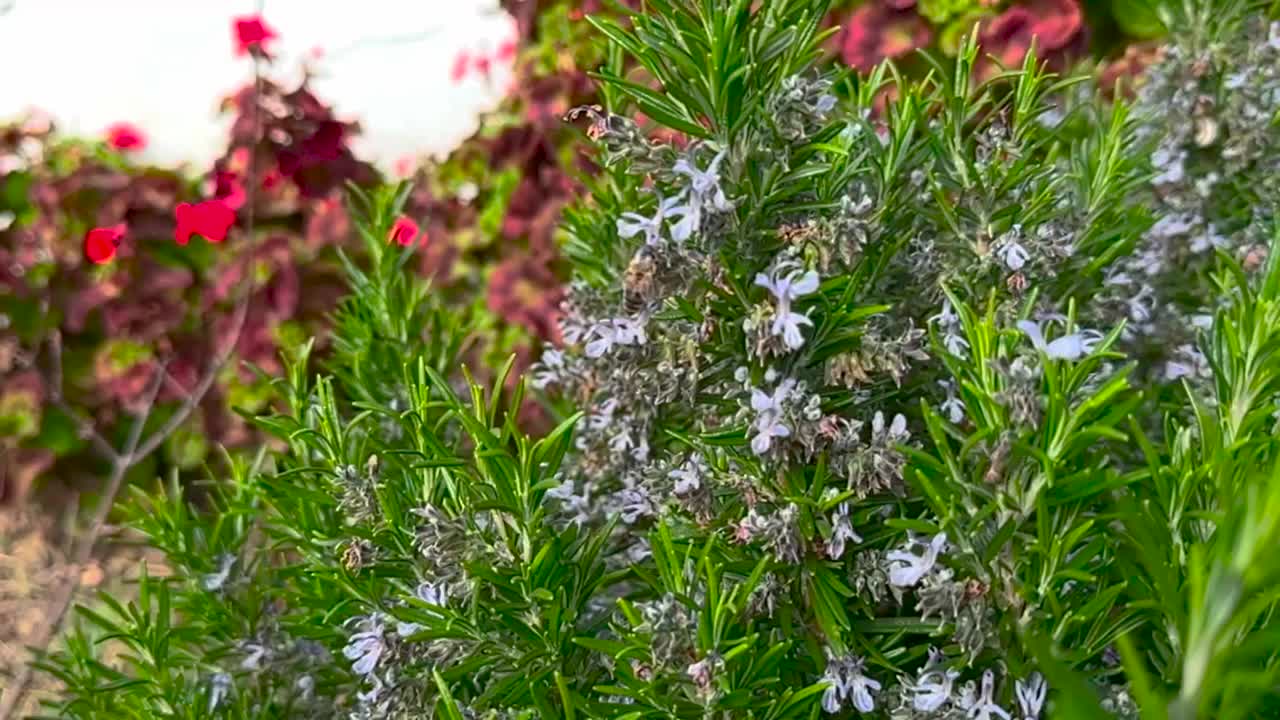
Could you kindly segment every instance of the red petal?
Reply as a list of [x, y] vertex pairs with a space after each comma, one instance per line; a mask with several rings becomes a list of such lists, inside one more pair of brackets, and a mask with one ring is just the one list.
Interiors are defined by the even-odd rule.
[[131, 151], [142, 150], [147, 144], [146, 136], [142, 131], [132, 124], [121, 122], [109, 126], [106, 131], [106, 142], [114, 149], [122, 151]]
[[412, 245], [420, 230], [418, 224], [406, 216], [402, 215], [396, 219], [389, 233], [389, 240], [406, 247]]
[[175, 208], [175, 217], [176, 221], [175, 238], [176, 242], [180, 245], [184, 245], [188, 244], [190, 237], [194, 231], [194, 206], [188, 203], [180, 203]]
[[470, 62], [469, 54], [465, 51], [461, 51], [455, 58], [452, 67], [450, 76], [452, 82], [456, 84], [465, 79]]
[[84, 246], [86, 257], [95, 264], [105, 264], [114, 258], [118, 246], [126, 231], [126, 227], [123, 223], [114, 226], [93, 228], [86, 234]]
[[266, 54], [266, 43], [278, 37], [274, 29], [264, 23], [260, 15], [238, 17], [233, 19], [233, 27], [236, 44], [234, 53], [238, 56], [243, 56], [254, 50], [259, 50]]

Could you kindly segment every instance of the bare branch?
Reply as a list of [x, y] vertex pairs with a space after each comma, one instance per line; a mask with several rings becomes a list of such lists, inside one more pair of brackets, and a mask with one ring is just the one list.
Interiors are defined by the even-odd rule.
[[97, 452], [108, 462], [113, 463], [119, 458], [115, 450], [96, 428], [92, 421], [66, 402], [63, 390], [64, 379], [62, 357], [62, 339], [60, 329], [56, 328], [51, 333], [48, 343], [51, 371], [49, 386], [51, 399], [55, 407], [71, 418], [76, 425], [79, 437], [89, 441]]
[[[52, 394], [55, 405], [75, 420], [81, 432], [112, 465], [106, 490], [99, 500], [87, 533], [78, 540], [68, 572], [49, 604], [48, 622], [34, 646], [41, 648], [35, 657], [45, 656], [59, 632], [79, 588], [83, 567], [91, 558], [128, 470], [153, 452], [187, 420], [203, 399], [234, 352], [245, 324], [249, 303], [254, 291], [254, 273], [245, 273], [245, 285], [233, 311], [232, 331], [203, 374], [179, 408], [163, 425], [144, 440], [143, 432], [161, 387], [167, 384], [180, 385], [169, 373], [165, 362], [160, 364], [146, 391], [144, 404], [136, 415], [123, 451], [117, 453], [92, 424], [67, 403], [62, 393], [63, 372], [61, 335], [56, 329], [50, 339], [51, 364], [56, 381]], [[0, 698], [0, 720], [10, 720], [28, 693], [34, 674], [33, 664], [29, 662], [19, 674], [9, 691]], [[247, 175], [248, 192], [245, 230], [246, 242], [251, 245], [256, 241], [254, 235], [257, 182], [256, 153], [251, 152]], [[254, 92], [251, 111], [254, 143], [261, 133], [258, 102], [262, 85], [260, 59], [254, 54]]]

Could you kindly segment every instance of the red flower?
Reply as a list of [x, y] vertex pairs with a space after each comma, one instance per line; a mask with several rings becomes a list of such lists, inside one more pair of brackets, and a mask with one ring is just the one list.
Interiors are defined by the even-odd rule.
[[248, 197], [237, 173], [221, 170], [215, 170], [212, 185], [212, 194], [214, 198], [233, 211], [243, 206]]
[[105, 264], [114, 258], [116, 251], [127, 230], [126, 225], [122, 223], [108, 227], [99, 227], [91, 229], [86, 235], [84, 243], [85, 255], [92, 262], [96, 264]]
[[450, 74], [451, 81], [456, 85], [465, 79], [470, 63], [470, 57], [466, 50], [459, 52], [455, 57], [452, 66]]
[[260, 52], [265, 56], [269, 55], [265, 44], [279, 37], [276, 31], [265, 23], [259, 14], [234, 18], [233, 25], [236, 46], [235, 47], [235, 56], [243, 56], [252, 52]]
[[389, 241], [393, 241], [402, 246], [406, 247], [412, 245], [417, 237], [420, 231], [419, 225], [415, 222], [406, 216], [402, 215], [395, 220], [389, 234]]
[[218, 243], [224, 241], [236, 218], [235, 211], [219, 200], [211, 200], [195, 204], [181, 203], [174, 209], [177, 223], [175, 238], [179, 245], [187, 245], [192, 234], [198, 234], [206, 238], [209, 242]]
[[512, 61], [515, 57], [517, 52], [517, 44], [515, 39], [509, 38], [501, 43], [498, 47], [495, 56], [498, 61], [505, 63]]
[[139, 151], [145, 148], [147, 141], [145, 134], [138, 128], [130, 123], [120, 122], [109, 126], [106, 130], [106, 143], [115, 150], [126, 152], [133, 151]]
[[477, 53], [474, 57], [472, 61], [476, 71], [487, 77], [491, 74], [491, 58], [486, 55]]
[[393, 171], [396, 176], [402, 178], [407, 178], [413, 175], [417, 161], [417, 157], [412, 154], [405, 154], [396, 159], [393, 165]]

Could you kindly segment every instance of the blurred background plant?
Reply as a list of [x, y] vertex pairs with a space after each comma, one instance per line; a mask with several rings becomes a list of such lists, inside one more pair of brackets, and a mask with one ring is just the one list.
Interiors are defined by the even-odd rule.
[[[232, 408], [263, 411], [265, 383], [255, 369], [277, 373], [280, 352], [322, 332], [341, 288], [336, 249], [354, 250], [350, 221], [342, 199], [345, 184], [367, 187], [385, 179], [373, 165], [356, 156], [350, 145], [361, 128], [337, 117], [327, 100], [316, 96], [306, 75], [299, 84], [262, 82], [257, 94], [251, 85], [223, 100], [232, 125], [226, 151], [201, 175], [142, 164], [134, 159], [148, 138], [127, 123], [111, 128], [102, 140], [63, 137], [48, 117], [36, 112], [0, 128], [0, 458], [0, 504], [21, 503], [36, 485], [90, 490], [102, 466], [93, 457], [87, 435], [47, 387], [49, 343], [60, 341], [67, 403], [108, 438], [119, 438], [122, 412], [138, 397], [160, 355], [176, 355], [156, 409], [160, 417], [179, 401], [199, 366], [228, 328], [229, 289], [250, 272], [258, 287], [233, 359], [195, 413], [156, 455], [133, 470], [136, 479], [198, 468], [219, 445], [242, 448], [257, 438]], [[601, 62], [599, 45], [589, 40], [585, 14], [606, 12], [598, 0], [508, 2], [520, 34], [494, 50], [461, 52], [450, 71], [453, 82], [496, 81], [498, 64], [515, 62], [515, 74], [500, 109], [482, 119], [480, 130], [445, 159], [403, 158], [394, 172], [415, 182], [404, 213], [421, 231], [416, 264], [451, 304], [481, 309], [466, 358], [479, 368], [513, 351], [527, 365], [535, 344], [554, 339], [561, 273], [552, 233], [560, 208], [578, 192], [575, 178], [593, 167], [568, 141], [562, 116], [567, 109], [594, 99], [586, 69]], [[259, 243], [249, 258], [202, 241], [174, 246], [174, 206], [204, 198], [218, 199], [245, 217], [252, 212]], [[98, 266], [85, 254], [84, 239], [89, 229], [124, 224], [128, 234], [110, 261]], [[251, 163], [260, 182], [252, 194], [245, 186]], [[252, 134], [254, 112], [262, 122], [260, 137]], [[540, 418], [530, 405], [526, 420], [536, 424]]]
[[844, 63], [864, 74], [886, 59], [893, 59], [909, 71], [927, 71], [930, 66], [914, 53], [924, 48], [941, 57], [954, 59], [963, 39], [976, 30], [983, 58], [974, 78], [982, 81], [1002, 68], [1019, 68], [1034, 43], [1038, 55], [1060, 72], [1079, 61], [1095, 57], [1108, 76], [1134, 76], [1152, 61], [1153, 42], [1166, 32], [1151, 0], [881, 0], [858, 0], [840, 3], [831, 20], [843, 29], [837, 37], [837, 52]]

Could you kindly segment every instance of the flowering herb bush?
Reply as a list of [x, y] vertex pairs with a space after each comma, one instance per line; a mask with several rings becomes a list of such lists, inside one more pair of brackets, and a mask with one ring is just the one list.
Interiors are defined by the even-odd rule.
[[[231, 365], [201, 402], [201, 410], [137, 476], [198, 468], [216, 446], [249, 447], [260, 440], [233, 410], [263, 411], [267, 385], [252, 368], [279, 373], [279, 352], [323, 331], [343, 287], [336, 248], [357, 252], [342, 194], [347, 182], [369, 187], [381, 178], [348, 147], [360, 128], [342, 121], [303, 83], [287, 87], [265, 80], [227, 97], [223, 110], [233, 118], [227, 151], [195, 182], [176, 171], [140, 166], [131, 157], [148, 142], [142, 129], [117, 122], [104, 132], [104, 145], [62, 138], [39, 115], [7, 127], [0, 136], [0, 425], [0, 503], [21, 501], [39, 476], [73, 482], [96, 468], [74, 415], [116, 436], [128, 400], [138, 398], [159, 358], [178, 351], [169, 371], [180, 381], [164, 386], [159, 401], [161, 413], [182, 400], [201, 363], [233, 323], [229, 293], [249, 270], [259, 286]], [[594, 63], [578, 2], [522, 3], [522, 32], [490, 56], [467, 54], [467, 73], [489, 73], [494, 62], [510, 62], [519, 48], [519, 80], [499, 111], [484, 119], [481, 130], [440, 165], [426, 164], [413, 174], [418, 185], [404, 208], [405, 221], [418, 227], [416, 265], [454, 305], [481, 305], [466, 359], [480, 371], [514, 349], [525, 367], [532, 360], [534, 344], [555, 337], [562, 271], [551, 235], [560, 208], [576, 191], [575, 174], [590, 167], [568, 141], [571, 131], [560, 119], [568, 108], [594, 99], [592, 87], [572, 58]], [[257, 16], [233, 19], [234, 53], [267, 61], [277, 32]], [[212, 245], [245, 228], [251, 212], [260, 244], [253, 256]], [[54, 398], [49, 376], [49, 345], [55, 332], [62, 346], [66, 398]], [[541, 423], [532, 404], [525, 419]], [[251, 165], [258, 187], [248, 188]]]
[[[560, 325], [564, 346], [547, 350], [528, 378], [560, 418], [555, 430], [533, 439], [515, 421], [526, 385], [505, 393], [507, 364], [488, 387], [449, 379], [468, 328], [404, 268], [414, 250], [384, 243], [405, 196], [355, 193], [368, 264], [346, 266], [352, 294], [336, 310], [332, 354], [319, 377], [307, 372], [309, 345], [291, 357], [275, 386], [287, 409], [254, 421], [288, 447], [235, 463], [207, 509], [192, 506], [177, 485], [126, 506], [133, 526], [168, 556], [169, 577], [143, 579], [138, 602], [83, 613], [85, 624], [42, 665], [67, 684], [60, 717], [593, 717], [1172, 718], [1269, 718], [1279, 711], [1274, 589], [1280, 566], [1267, 550], [1280, 539], [1280, 260], [1275, 202], [1278, 25], [1245, 3], [1192, 3], [1167, 19], [1174, 41], [1136, 102], [1108, 102], [1044, 71], [1031, 54], [1020, 69], [976, 82], [977, 48], [964, 44], [954, 70], [911, 85], [870, 120], [886, 71], [852, 85], [845, 103], [818, 69], [827, 1], [651, 0], [627, 29], [605, 18], [593, 22], [612, 44], [602, 77], [604, 106], [581, 108], [602, 167], [589, 199], [567, 210], [562, 230], [574, 273]], [[98, 661], [97, 636], [127, 646], [118, 666]], [[635, 111], [686, 137], [641, 131]], [[1169, 114], [1169, 102], [1188, 102], [1194, 113]]]

